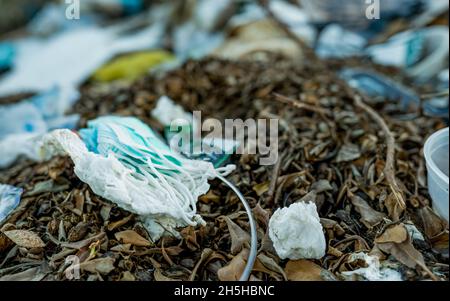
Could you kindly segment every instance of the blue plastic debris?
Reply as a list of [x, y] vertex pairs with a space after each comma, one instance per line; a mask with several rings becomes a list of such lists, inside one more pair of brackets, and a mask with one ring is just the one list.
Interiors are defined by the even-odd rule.
[[418, 108], [420, 104], [420, 99], [412, 90], [394, 81], [383, 75], [371, 71], [367, 71], [359, 69], [352, 69], [345, 69], [340, 72], [340, 76], [352, 87], [371, 98], [375, 102], [384, 102], [387, 100], [396, 105], [401, 116], [405, 118], [415, 117], [418, 112]]
[[2, 70], [9, 69], [12, 65], [14, 60], [15, 54], [15, 49], [12, 43], [0, 43], [0, 70]]
[[142, 0], [121, 0], [121, 4], [125, 15], [130, 15], [138, 13], [143, 9], [143, 4]]
[[14, 209], [19, 205], [21, 197], [23, 190], [22, 188], [18, 188], [13, 186], [4, 184], [0, 184], [0, 222], [2, 222], [9, 214], [13, 212]]
[[59, 88], [53, 88], [46, 92], [37, 95], [19, 103], [0, 106], [0, 118], [1, 122], [0, 133], [0, 167], [6, 167], [15, 161], [18, 156], [23, 155], [33, 160], [37, 159], [34, 140], [39, 135], [44, 134], [50, 130], [63, 128], [74, 129], [79, 121], [79, 114], [68, 115], [64, 115], [64, 111], [69, 105], [63, 102], [75, 96], [65, 97]]

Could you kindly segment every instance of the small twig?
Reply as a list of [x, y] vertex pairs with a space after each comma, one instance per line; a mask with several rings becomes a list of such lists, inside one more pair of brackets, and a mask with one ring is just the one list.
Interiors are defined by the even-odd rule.
[[406, 207], [406, 204], [396, 179], [394, 166], [395, 154], [395, 139], [393, 134], [382, 117], [378, 113], [365, 103], [363, 101], [361, 95], [354, 95], [354, 101], [355, 105], [364, 111], [377, 123], [384, 133], [387, 147], [386, 156], [385, 166], [383, 172], [386, 180], [398, 204], [403, 211]]
[[276, 187], [277, 182], [279, 177], [281, 163], [283, 159], [284, 155], [284, 153], [283, 153], [278, 156], [275, 166], [274, 166], [271, 180], [269, 186], [268, 194], [267, 203], [269, 206], [273, 205], [273, 198], [275, 193]]
[[296, 108], [305, 110], [317, 113], [323, 116], [326, 115], [331, 115], [331, 111], [311, 105], [299, 102], [299, 101], [277, 93], [273, 93], [277, 100], [281, 102], [292, 106]]

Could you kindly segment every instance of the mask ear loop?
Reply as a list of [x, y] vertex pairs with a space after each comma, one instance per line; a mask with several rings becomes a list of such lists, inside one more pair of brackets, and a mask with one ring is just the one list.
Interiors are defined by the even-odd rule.
[[243, 195], [237, 188], [237, 187], [220, 174], [215, 175], [224, 183], [232, 189], [236, 194], [243, 204], [249, 219], [250, 227], [251, 240], [250, 245], [250, 252], [247, 261], [247, 263], [242, 274], [239, 279], [239, 281], [248, 281], [256, 259], [257, 253], [257, 237], [256, 224], [254, 219], [252, 213], [250, 206]]

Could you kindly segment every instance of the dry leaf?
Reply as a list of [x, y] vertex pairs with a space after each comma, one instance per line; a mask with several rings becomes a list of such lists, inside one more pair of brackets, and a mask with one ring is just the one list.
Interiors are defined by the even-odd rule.
[[240, 251], [241, 251], [245, 244], [246, 243], [250, 241], [250, 235], [228, 217], [223, 215], [223, 219], [226, 221], [231, 238], [231, 254], [236, 254]]
[[81, 222], [80, 222], [69, 231], [68, 236], [68, 240], [71, 242], [75, 242], [80, 240], [84, 238], [86, 235], [88, 233], [90, 224], [89, 223]]
[[199, 197], [199, 201], [203, 203], [208, 204], [212, 202], [213, 203], [219, 203], [220, 201], [220, 196], [214, 193], [213, 190], [209, 190], [208, 193], [205, 194]]
[[235, 256], [229, 263], [218, 271], [218, 276], [219, 280], [224, 281], [238, 281], [243, 272], [245, 267], [249, 252], [248, 249], [243, 249], [240, 253]]
[[151, 245], [150, 241], [149, 241], [134, 231], [132, 230], [126, 230], [124, 231], [115, 233], [115, 238], [120, 242], [123, 244], [131, 244], [136, 246], [147, 247], [151, 246]]
[[331, 280], [335, 280], [334, 275], [330, 272], [322, 268], [316, 264], [311, 261], [302, 259], [302, 260], [289, 261], [285, 268], [285, 272], [287, 276], [288, 280], [295, 281], [318, 281]]
[[9, 231], [5, 231], [4, 234], [11, 240], [16, 244], [21, 247], [30, 248], [41, 248], [45, 246], [45, 244], [37, 234], [31, 231], [25, 230], [11, 230]]
[[79, 268], [83, 271], [87, 271], [92, 273], [96, 273], [97, 272], [101, 274], [106, 275], [110, 273], [115, 268], [114, 265], [115, 259], [110, 257], [107, 257], [103, 258], [99, 258], [86, 261], [80, 264], [79, 263]]
[[107, 227], [109, 231], [111, 231], [123, 225], [124, 225], [130, 221], [133, 216], [133, 214], [131, 214], [126, 217], [118, 221], [110, 223]]
[[350, 194], [350, 199], [355, 208], [356, 211], [361, 215], [361, 219], [360, 220], [367, 228], [371, 228], [381, 222], [385, 216], [386, 215], [373, 209], [365, 200], [358, 196], [353, 194]]
[[399, 224], [397, 225], [391, 226], [385, 229], [385, 231], [379, 236], [375, 239], [376, 244], [377, 243], [387, 243], [391, 242], [396, 243], [401, 243], [407, 240], [408, 238], [408, 232], [406, 228], [403, 224]]
[[200, 246], [197, 241], [197, 236], [195, 230], [192, 226], [187, 226], [189, 227], [184, 228], [180, 233], [185, 240], [187, 246], [190, 250], [194, 251], [200, 248]]
[[282, 275], [285, 280], [287, 280], [287, 277], [283, 269], [276, 263], [274, 259], [262, 253], [261, 253], [257, 256], [257, 260], [263, 265], [270, 270], [277, 273]]
[[260, 183], [253, 186], [252, 188], [256, 193], [259, 197], [260, 196], [269, 190], [269, 184], [270, 184], [267, 180], [266, 182]]
[[270, 217], [270, 216], [269, 212], [261, 207], [259, 203], [257, 203], [255, 207], [252, 209], [255, 219], [266, 227], [267, 227]]
[[0, 277], [0, 281], [41, 281], [48, 273], [43, 272], [41, 268], [39, 267], [34, 267], [21, 272], [15, 274], [7, 275]]
[[425, 235], [430, 239], [438, 235], [444, 231], [446, 227], [445, 222], [428, 206], [416, 210], [416, 212], [422, 224], [424, 231]]
[[424, 259], [422, 255], [419, 251], [415, 249], [411, 242], [411, 238], [406, 228], [402, 223], [393, 227], [386, 229], [390, 232], [386, 236], [388, 239], [400, 241], [404, 236], [404, 231], [396, 228], [397, 227], [403, 227], [406, 233], [406, 240], [400, 243], [392, 242], [388, 242], [384, 243], [376, 242], [377, 247], [382, 251], [386, 253], [390, 254], [394, 257], [400, 262], [410, 268], [416, 268], [416, 266], [419, 266], [428, 273], [430, 277], [434, 280], [439, 280], [428, 268], [425, 264]]
[[96, 235], [85, 239], [81, 241], [68, 243], [61, 243], [60, 245], [63, 247], [65, 247], [73, 249], [81, 249], [87, 246], [96, 241], [101, 241], [105, 238], [106, 234], [103, 232], [100, 233]]
[[394, 193], [390, 193], [386, 199], [384, 203], [388, 211], [389, 216], [393, 221], [397, 221], [401, 218], [400, 217], [404, 210], [399, 204], [399, 202], [396, 197]]

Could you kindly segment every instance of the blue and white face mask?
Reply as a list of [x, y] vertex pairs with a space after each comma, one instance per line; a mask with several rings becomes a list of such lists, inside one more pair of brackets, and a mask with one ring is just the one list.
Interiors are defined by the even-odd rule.
[[198, 197], [209, 190], [208, 180], [230, 173], [235, 167], [231, 165], [216, 169], [211, 163], [188, 159], [171, 150], [149, 127], [136, 118], [108, 116], [99, 118], [88, 122], [88, 128], [79, 131], [81, 138], [69, 130], [55, 130], [44, 139], [44, 147], [43, 151], [51, 155], [65, 153], [69, 155], [74, 162], [75, 172], [79, 178], [90, 186], [95, 193], [116, 203], [121, 207], [142, 216], [149, 232], [154, 239], [158, 239], [164, 232], [173, 230], [172, 234], [176, 235], [175, 227], [203, 224], [203, 220], [196, 212], [196, 204]]

